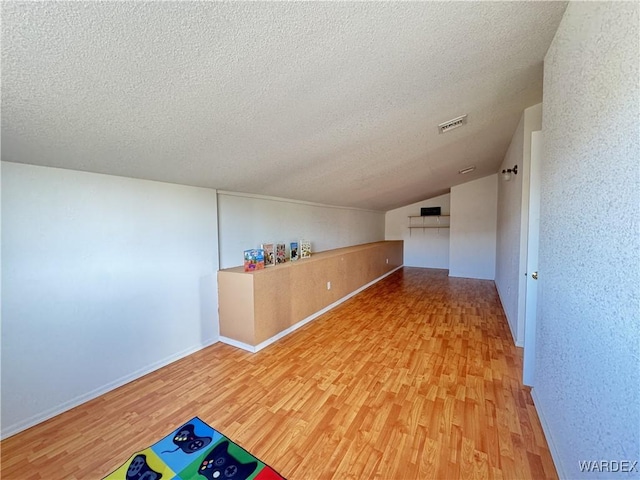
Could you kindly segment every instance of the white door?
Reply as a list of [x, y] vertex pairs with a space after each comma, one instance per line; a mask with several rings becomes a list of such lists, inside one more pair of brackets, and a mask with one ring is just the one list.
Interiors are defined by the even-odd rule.
[[525, 324], [523, 370], [523, 381], [525, 385], [533, 386], [535, 374], [536, 334], [538, 275], [539, 227], [540, 219], [540, 191], [542, 135], [540, 131], [532, 132], [531, 145], [530, 186], [527, 259], [525, 309]]

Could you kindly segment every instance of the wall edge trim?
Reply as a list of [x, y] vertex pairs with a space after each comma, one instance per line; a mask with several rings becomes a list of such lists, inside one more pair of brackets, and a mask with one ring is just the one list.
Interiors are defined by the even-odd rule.
[[352, 210], [384, 214], [386, 212], [382, 210], [377, 210], [354, 207], [333, 205], [286, 198], [239, 192], [220, 190], [215, 190], [219, 197], [222, 195], [248, 198], [252, 198], [271, 201], [312, 206], [346, 210]]
[[540, 407], [541, 403], [536, 393], [535, 387], [530, 390], [535, 409], [541, 424], [554, 464], [560, 480], [568, 479], [569, 478], [566, 474], [561, 461], [561, 456], [553, 439], [550, 428], [542, 409]]
[[504, 306], [503, 297], [498, 283], [494, 281], [502, 309], [508, 324], [509, 328], [514, 344], [518, 347], [524, 348], [524, 341], [519, 341], [516, 334], [513, 329], [512, 323], [506, 310]]

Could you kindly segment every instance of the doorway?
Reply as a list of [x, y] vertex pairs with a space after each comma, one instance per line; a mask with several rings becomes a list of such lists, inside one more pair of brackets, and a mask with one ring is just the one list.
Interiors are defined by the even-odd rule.
[[538, 288], [539, 284], [538, 273], [539, 232], [540, 216], [540, 194], [542, 135], [542, 131], [534, 131], [531, 135], [531, 151], [530, 174], [528, 232], [526, 279], [524, 344], [523, 367], [523, 384], [533, 387], [535, 378], [536, 334]]

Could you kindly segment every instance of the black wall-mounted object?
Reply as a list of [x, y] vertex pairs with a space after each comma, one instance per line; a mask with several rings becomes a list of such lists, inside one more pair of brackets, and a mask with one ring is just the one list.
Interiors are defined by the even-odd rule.
[[441, 207], [421, 207], [421, 216], [440, 216], [441, 214]]

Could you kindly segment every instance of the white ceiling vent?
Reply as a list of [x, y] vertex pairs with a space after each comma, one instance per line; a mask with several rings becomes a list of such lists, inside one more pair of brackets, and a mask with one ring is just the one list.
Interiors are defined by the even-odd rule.
[[456, 128], [461, 126], [467, 123], [467, 114], [463, 115], [438, 125], [439, 133], [445, 133]]

